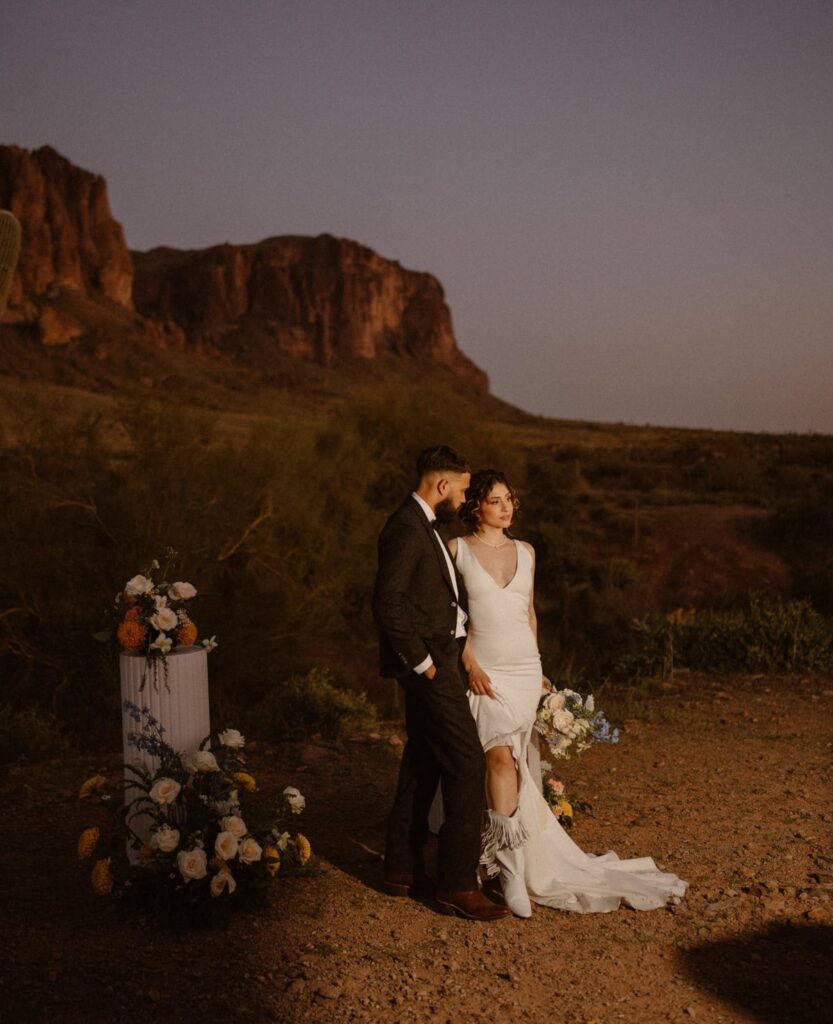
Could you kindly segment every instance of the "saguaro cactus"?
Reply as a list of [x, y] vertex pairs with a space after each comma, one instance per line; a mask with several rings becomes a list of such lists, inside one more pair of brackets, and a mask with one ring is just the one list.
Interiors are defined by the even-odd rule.
[[21, 228], [17, 219], [11, 212], [3, 210], [0, 213], [0, 319], [5, 311], [13, 276], [20, 252]]

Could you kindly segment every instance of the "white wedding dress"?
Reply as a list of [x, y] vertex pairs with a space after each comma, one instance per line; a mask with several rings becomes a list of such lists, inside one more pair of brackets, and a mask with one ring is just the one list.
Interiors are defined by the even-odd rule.
[[[581, 913], [610, 912], [623, 902], [638, 910], [653, 910], [684, 894], [688, 884], [673, 874], [661, 872], [650, 857], [621, 859], [612, 851], [599, 856], [585, 854], [558, 822], [542, 794], [537, 747], [530, 742], [542, 687], [541, 661], [528, 616], [533, 582], [533, 558], [526, 546], [514, 540], [518, 567], [506, 587], [500, 587], [477, 559], [469, 543], [462, 538], [457, 542], [456, 565], [465, 583], [469, 599], [469, 641], [473, 655], [490, 679], [495, 698], [468, 694], [483, 747], [510, 746], [519, 769], [519, 802], [517, 812], [510, 818], [491, 816], [493, 825], [486, 837], [486, 861], [493, 860], [494, 850], [506, 845], [522, 849], [523, 874], [530, 900], [538, 904]], [[503, 822], [495, 829], [495, 819]]]

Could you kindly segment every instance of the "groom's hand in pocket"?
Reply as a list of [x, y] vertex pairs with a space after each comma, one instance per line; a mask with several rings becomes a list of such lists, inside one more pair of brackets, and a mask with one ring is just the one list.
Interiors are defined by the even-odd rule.
[[478, 666], [472, 666], [468, 673], [468, 679], [469, 689], [474, 693], [478, 695], [485, 695], [495, 700], [495, 695], [492, 689], [491, 681], [487, 673]]

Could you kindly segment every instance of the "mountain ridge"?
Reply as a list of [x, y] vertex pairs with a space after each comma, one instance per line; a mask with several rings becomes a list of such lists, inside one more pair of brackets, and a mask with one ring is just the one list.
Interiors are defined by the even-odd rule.
[[245, 374], [273, 378], [275, 368], [293, 360], [332, 367], [397, 360], [418, 370], [448, 372], [460, 386], [481, 394], [488, 393], [488, 377], [458, 347], [441, 283], [430, 273], [409, 270], [360, 243], [331, 236], [272, 235], [258, 242], [239, 245], [225, 243], [202, 249], [176, 249], [160, 246], [145, 252], [129, 251], [121, 224], [111, 214], [105, 178], [75, 165], [49, 145], [30, 151], [16, 146], [0, 146], [0, 205], [15, 214], [23, 227], [23, 246], [2, 329], [4, 342], [0, 371], [51, 375], [49, 360], [73, 363], [73, 377], [116, 380], [120, 368], [129, 370], [128, 353], [147, 355], [174, 349], [206, 362], [219, 358], [237, 365]]

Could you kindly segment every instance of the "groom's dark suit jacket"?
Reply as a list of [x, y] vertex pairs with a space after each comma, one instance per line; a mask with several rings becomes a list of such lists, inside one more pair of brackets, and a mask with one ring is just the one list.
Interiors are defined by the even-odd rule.
[[[403, 676], [410, 672], [430, 654], [438, 668], [447, 663], [456, 653], [457, 600], [445, 557], [434, 534], [434, 528], [414, 498], [410, 496], [389, 518], [380, 535], [378, 546], [379, 563], [373, 597], [373, 613], [380, 632], [380, 672], [383, 677]], [[462, 580], [455, 570], [460, 605], [467, 612], [466, 594]]]

